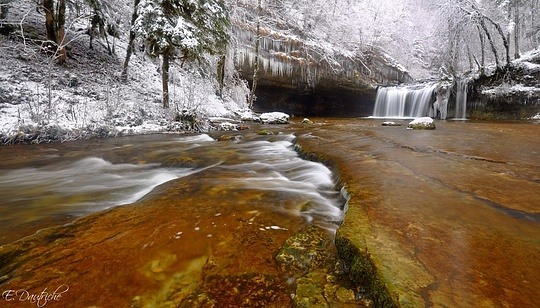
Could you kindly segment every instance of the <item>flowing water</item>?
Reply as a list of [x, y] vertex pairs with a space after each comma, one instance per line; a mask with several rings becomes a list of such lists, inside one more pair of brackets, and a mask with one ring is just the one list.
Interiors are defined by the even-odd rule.
[[[257, 135], [257, 127], [242, 132], [189, 135], [155, 135], [43, 145], [0, 147], [0, 246], [0, 291], [25, 289], [31, 294], [58, 289], [62, 297], [49, 303], [62, 306], [165, 306], [205, 307], [314, 305], [324, 303], [336, 308], [361, 305], [361, 289], [351, 289], [333, 270], [331, 241], [337, 229], [365, 244], [390, 288], [404, 306], [491, 307], [538, 307], [540, 261], [540, 125], [521, 123], [479, 123], [471, 121], [437, 121], [435, 131], [413, 131], [400, 127], [381, 127], [381, 121], [372, 119], [314, 119], [314, 125], [264, 126], [276, 135]], [[331, 164], [338, 174], [319, 163], [302, 159], [295, 150], [295, 143], [309, 154]], [[334, 179], [339, 175], [351, 197], [342, 226], [346, 198]], [[320, 261], [323, 270], [315, 270], [306, 262]]]
[[432, 97], [436, 84], [426, 84], [428, 85], [423, 85], [392, 87], [386, 87], [378, 89], [373, 115], [376, 118], [414, 118], [423, 117], [428, 115], [431, 107], [430, 104], [433, 99]]
[[[0, 244], [9, 242], [34, 232], [50, 221], [54, 224], [112, 207], [132, 203], [140, 199], [160, 184], [204, 171], [211, 172], [216, 176], [216, 181], [225, 181], [230, 188], [273, 191], [288, 195], [300, 196], [306, 205], [301, 208], [291, 208], [279, 203], [275, 203], [275, 210], [302, 217], [309, 222], [315, 219], [316, 224], [335, 230], [343, 215], [340, 193], [336, 190], [331, 171], [321, 164], [300, 159], [293, 147], [294, 136], [290, 134], [267, 138], [258, 138], [253, 134], [252, 139], [239, 142], [219, 142], [204, 134], [196, 136], [166, 136], [124, 138], [117, 140], [91, 141], [88, 149], [78, 150], [79, 144], [48, 145], [29, 147], [24, 146], [9, 148], [0, 166], [4, 168], [0, 174]], [[20, 155], [33, 157], [19, 162]]]
[[[1, 291], [23, 289], [31, 294], [38, 294], [45, 288], [62, 291], [62, 305], [73, 306], [104, 305], [164, 306], [171, 305], [203, 306], [211, 304], [221, 306], [269, 305], [278, 307], [292, 305], [291, 293], [297, 293], [295, 281], [317, 266], [324, 273], [308, 280], [322, 281], [332, 270], [332, 237], [343, 218], [346, 198], [335, 182], [333, 173], [325, 165], [300, 158], [294, 147], [295, 136], [291, 133], [262, 136], [253, 131], [240, 134], [219, 134], [224, 141], [217, 141], [217, 135], [151, 135], [58, 144], [0, 147], [0, 245], [0, 272]], [[305, 259], [301, 253], [304, 249], [310, 253], [315, 259]], [[6, 245], [38, 231], [36, 235]], [[8, 303], [20, 304], [19, 298]]]
[[462, 120], [466, 119], [467, 105], [467, 100], [468, 84], [469, 80], [466, 78], [461, 78], [463, 79], [458, 79], [456, 83], [456, 101], [455, 114], [454, 118], [458, 120]]

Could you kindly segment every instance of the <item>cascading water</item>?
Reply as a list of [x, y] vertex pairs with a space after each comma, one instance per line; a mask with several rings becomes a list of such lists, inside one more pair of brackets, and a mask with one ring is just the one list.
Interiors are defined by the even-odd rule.
[[414, 118], [426, 116], [429, 114], [431, 106], [433, 91], [435, 90], [436, 84], [426, 84], [428, 85], [400, 87], [392, 87], [380, 88], [377, 93], [376, 101], [374, 110], [373, 117], [386, 118]]
[[468, 84], [469, 80], [465, 78], [461, 79], [458, 79], [456, 83], [456, 100], [455, 115], [454, 115], [456, 119], [466, 119], [466, 112], [467, 96]]

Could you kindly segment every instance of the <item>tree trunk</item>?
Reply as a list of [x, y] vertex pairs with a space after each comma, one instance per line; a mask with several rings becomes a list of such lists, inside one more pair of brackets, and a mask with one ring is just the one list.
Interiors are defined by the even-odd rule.
[[490, 33], [487, 27], [483, 18], [481, 16], [480, 18], [480, 25], [482, 28], [490, 44], [492, 51], [494, 55], [497, 68], [500, 67], [500, 63], [497, 51], [496, 46], [493, 41]]
[[516, 1], [514, 5], [514, 21], [515, 25], [514, 34], [514, 57], [515, 59], [520, 58], [520, 42], [519, 44], [520, 38], [520, 23], [519, 8]]
[[485, 39], [482, 33], [482, 31], [478, 26], [478, 32], [480, 41], [481, 49], [480, 71], [480, 74], [483, 75], [485, 74]]
[[219, 58], [217, 65], [217, 69], [218, 89], [218, 96], [222, 98], [224, 85], [225, 71], [226, 55], [222, 53]]
[[0, 19], [6, 19], [8, 14], [9, 7], [8, 6], [8, 2], [10, 1], [4, 0], [0, 0]]
[[57, 42], [56, 35], [55, 20], [54, 15], [54, 1], [52, 0], [44, 0], [43, 2], [43, 6], [45, 13], [45, 18], [46, 32], [47, 38], [50, 42], [51, 43], [55, 43]]
[[[504, 36], [504, 32], [499, 24], [495, 22], [490, 18], [485, 16], [484, 15], [482, 19], [486, 19], [487, 20], [494, 26], [501, 37], [502, 41], [503, 41], [503, 45], [505, 49], [506, 64], [507, 66], [510, 62], [510, 57], [509, 44], [507, 39], [505, 35]], [[482, 23], [484, 23], [483, 20]], [[485, 23], [484, 26], [485, 28]]]
[[466, 48], [468, 57], [469, 67], [469, 71], [472, 71], [473, 69], [473, 57], [468, 43], [464, 42], [466, 44]]
[[126, 51], [126, 57], [123, 65], [123, 69], [121, 75], [121, 80], [125, 82], [127, 81], [128, 77], [128, 68], [130, 59], [132, 54], [134, 50], [134, 43], [136, 36], [135, 32], [133, 29], [133, 27], [138, 16], [137, 12], [137, 8], [140, 1], [141, 0], [135, 0], [134, 3], [134, 9], [132, 15], [131, 21], [131, 25], [128, 45]]
[[169, 50], [166, 50], [162, 55], [162, 84], [163, 104], [163, 108], [169, 108], [169, 91], [168, 87], [169, 79], [169, 73], [170, 59]]
[[252, 87], [250, 93], [248, 105], [250, 109], [253, 108], [253, 104], [255, 100], [255, 93], [258, 82], [259, 60], [259, 52], [261, 35], [260, 34], [260, 22], [262, 11], [261, 0], [258, 0], [258, 16], [256, 30], [255, 54], [255, 58]]
[[538, 11], [538, 5], [539, 1], [533, 1], [531, 6], [532, 6], [531, 10], [532, 14], [530, 14], [530, 22], [531, 28], [530, 35], [532, 47], [535, 48], [540, 45], [538, 39], [539, 34], [540, 32], [540, 28], [536, 24], [536, 15]]
[[65, 0], [58, 0], [58, 7], [56, 19], [56, 25], [57, 23], [56, 30], [57, 30], [56, 37], [57, 41], [56, 42], [59, 49], [58, 52], [58, 64], [62, 65], [65, 64], [67, 58], [67, 54], [65, 46], [66, 45], [65, 30], [65, 15], [66, 5]]

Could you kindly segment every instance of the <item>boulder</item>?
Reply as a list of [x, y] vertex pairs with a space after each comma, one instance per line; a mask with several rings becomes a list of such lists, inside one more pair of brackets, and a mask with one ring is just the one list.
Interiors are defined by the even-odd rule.
[[237, 125], [229, 122], [223, 122], [219, 124], [219, 130], [224, 131], [233, 131], [237, 130]]
[[245, 111], [241, 111], [237, 112], [237, 114], [240, 118], [241, 121], [256, 121], [254, 122], [260, 121], [260, 119], [258, 115], [254, 113], [250, 110], [243, 110]]
[[264, 113], [260, 115], [261, 122], [265, 124], [288, 124], [289, 122], [290, 117], [288, 114], [281, 112], [272, 112], [268, 113]]
[[408, 129], [421, 130], [432, 130], [436, 129], [433, 118], [427, 117], [422, 117], [414, 120], [409, 123], [407, 127]]

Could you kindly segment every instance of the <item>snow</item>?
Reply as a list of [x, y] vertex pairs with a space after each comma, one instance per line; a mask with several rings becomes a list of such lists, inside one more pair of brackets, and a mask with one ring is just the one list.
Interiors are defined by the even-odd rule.
[[485, 94], [495, 95], [498, 94], [524, 93], [540, 92], [540, 88], [536, 87], [525, 86], [521, 84], [512, 85], [506, 84], [505, 84], [500, 85], [500, 86], [488, 89], [482, 89], [482, 93]]
[[285, 124], [289, 123], [289, 118], [291, 117], [287, 114], [280, 112], [272, 112], [268, 113], [264, 113], [260, 115], [260, 118], [262, 123], [273, 124]]
[[411, 125], [419, 125], [417, 124], [424, 125], [428, 125], [434, 123], [434, 121], [432, 118], [428, 117], [422, 117], [415, 119], [408, 124]]
[[540, 59], [540, 47], [533, 49], [522, 54], [520, 58], [513, 61], [513, 63], [528, 62]]
[[[82, 138], [81, 134], [103, 129], [113, 135], [136, 134], [210, 128], [206, 120], [209, 116], [235, 116], [235, 112], [246, 109], [247, 84], [234, 79], [224, 87], [222, 98], [216, 95], [217, 82], [212, 74], [201, 73], [202, 68], [194, 64], [186, 63], [182, 66], [171, 63], [169, 91], [171, 101], [169, 109], [163, 109], [161, 101], [161, 90], [160, 59], [151, 58], [136, 50], [130, 60], [127, 83], [120, 82], [120, 75], [127, 45], [129, 31], [120, 31], [122, 37], [113, 40], [115, 55], [108, 55], [104, 41], [96, 37], [93, 50], [88, 49], [88, 37], [71, 28], [67, 30], [68, 36], [77, 37], [70, 45], [72, 58], [68, 59], [66, 67], [56, 65], [29, 40], [24, 44], [19, 40], [13, 40], [0, 35], [0, 131], [0, 141], [9, 140], [12, 136], [34, 132], [46, 127], [68, 132], [72, 139]], [[25, 22], [43, 32], [42, 15], [34, 10], [25, 11], [22, 0], [20, 9], [13, 4], [13, 19], [22, 18], [15, 14], [27, 14]], [[178, 115], [193, 116], [194, 123], [176, 122]], [[210, 72], [215, 71], [215, 60], [209, 56], [210, 65], [205, 69]], [[228, 63], [226, 74], [230, 82], [233, 67]], [[131, 11], [124, 9], [124, 19], [128, 21]], [[77, 27], [84, 28], [79, 19]], [[49, 107], [49, 88], [51, 94]]]

